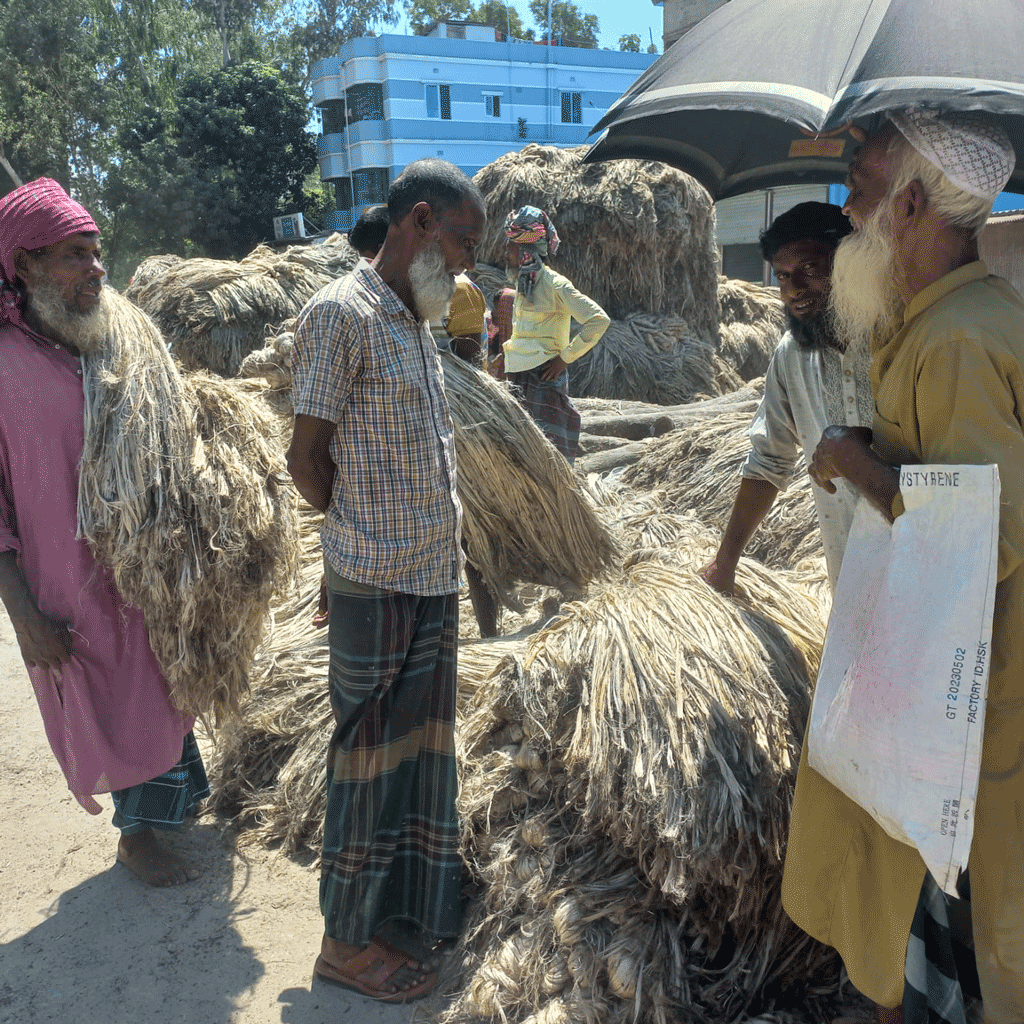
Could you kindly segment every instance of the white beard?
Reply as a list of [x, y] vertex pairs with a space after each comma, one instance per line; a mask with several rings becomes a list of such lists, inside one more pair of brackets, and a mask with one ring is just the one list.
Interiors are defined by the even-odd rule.
[[60, 289], [45, 282], [34, 290], [28, 297], [28, 311], [34, 315], [48, 334], [85, 354], [97, 351], [104, 345], [109, 334], [110, 310], [105, 286], [101, 290], [99, 304], [92, 310], [81, 312], [67, 305]]
[[454, 280], [447, 270], [445, 258], [439, 242], [435, 240], [418, 253], [409, 266], [409, 281], [417, 313], [421, 319], [436, 323], [442, 322], [447, 315], [456, 287]]
[[843, 239], [836, 250], [832, 271], [830, 304], [837, 335], [849, 345], [869, 344], [874, 336], [886, 343], [899, 329], [902, 318], [903, 304], [898, 292], [895, 279], [895, 253], [890, 231], [892, 203], [884, 200], [861, 228]]

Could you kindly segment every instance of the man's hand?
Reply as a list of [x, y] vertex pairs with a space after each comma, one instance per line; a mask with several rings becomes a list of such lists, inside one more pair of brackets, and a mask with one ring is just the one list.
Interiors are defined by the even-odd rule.
[[871, 431], [866, 428], [833, 425], [825, 429], [808, 469], [813, 480], [829, 493], [836, 493], [833, 479], [844, 478], [857, 490], [891, 523], [893, 519], [892, 504], [899, 491], [899, 469], [880, 460], [871, 447]]
[[720, 559], [717, 557], [698, 570], [697, 574], [716, 591], [727, 596], [732, 596], [734, 592], [736, 565]]
[[66, 624], [43, 615], [38, 609], [33, 609], [24, 616], [12, 621], [23, 659], [28, 666], [42, 668], [59, 673], [71, 657], [72, 647], [72, 637]]
[[836, 493], [836, 487], [832, 480], [839, 478], [847, 478], [853, 482], [867, 461], [879, 461], [871, 449], [872, 432], [869, 428], [832, 425], [825, 428], [808, 468], [809, 473], [813, 481], [830, 494]]
[[562, 373], [566, 371], [568, 365], [558, 354], [540, 366], [540, 380], [549, 381], [557, 379]]
[[313, 618], [312, 623], [315, 628], [322, 628], [328, 625], [329, 617], [329, 603], [326, 577], [325, 573], [321, 578], [318, 605], [317, 610]]

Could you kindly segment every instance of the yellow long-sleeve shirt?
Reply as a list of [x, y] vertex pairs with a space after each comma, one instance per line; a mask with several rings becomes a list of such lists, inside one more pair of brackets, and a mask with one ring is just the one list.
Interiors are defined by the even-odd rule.
[[[512, 337], [504, 344], [505, 370], [511, 374], [536, 368], [559, 354], [566, 363], [573, 362], [595, 346], [610, 325], [610, 318], [598, 304], [578, 290], [569, 280], [546, 266], [539, 271], [529, 300], [517, 292], [514, 304]], [[580, 324], [580, 331], [570, 339], [570, 323], [573, 318]]]
[[[982, 764], [970, 861], [974, 937], [987, 1024], [1024, 1020], [1024, 575], [1024, 302], [1006, 282], [988, 276], [984, 263], [974, 261], [924, 288], [907, 306], [902, 330], [874, 351], [872, 383], [876, 404], [873, 447], [891, 465], [926, 463], [999, 464], [1001, 486], [1000, 547]], [[794, 921], [813, 936], [839, 949], [853, 984], [873, 1001], [892, 1008], [902, 1000], [908, 934], [926, 869], [917, 851], [888, 837], [871, 817], [806, 765], [806, 751], [799, 768], [783, 883], [783, 904]], [[899, 495], [892, 511], [904, 510]]]

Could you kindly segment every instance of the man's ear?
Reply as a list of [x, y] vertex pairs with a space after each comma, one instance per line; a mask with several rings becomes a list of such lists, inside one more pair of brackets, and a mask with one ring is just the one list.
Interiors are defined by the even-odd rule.
[[429, 204], [425, 202], [419, 202], [413, 208], [410, 214], [415, 234], [419, 241], [431, 235], [436, 231], [437, 223], [435, 215]]
[[16, 276], [24, 283], [30, 283], [30, 279], [33, 271], [33, 262], [27, 250], [21, 247], [18, 247], [13, 250], [12, 256], [13, 264]]
[[926, 210], [928, 202], [921, 182], [915, 179], [906, 186], [897, 197], [895, 205], [895, 210], [897, 218], [904, 218], [914, 221], [919, 220]]

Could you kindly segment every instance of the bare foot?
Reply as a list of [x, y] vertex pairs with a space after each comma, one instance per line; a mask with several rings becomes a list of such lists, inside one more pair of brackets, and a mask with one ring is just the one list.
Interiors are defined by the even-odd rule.
[[179, 856], [165, 849], [158, 841], [152, 828], [128, 835], [122, 835], [118, 844], [117, 859], [144, 882], [156, 887], [174, 886], [198, 878], [200, 872]]

